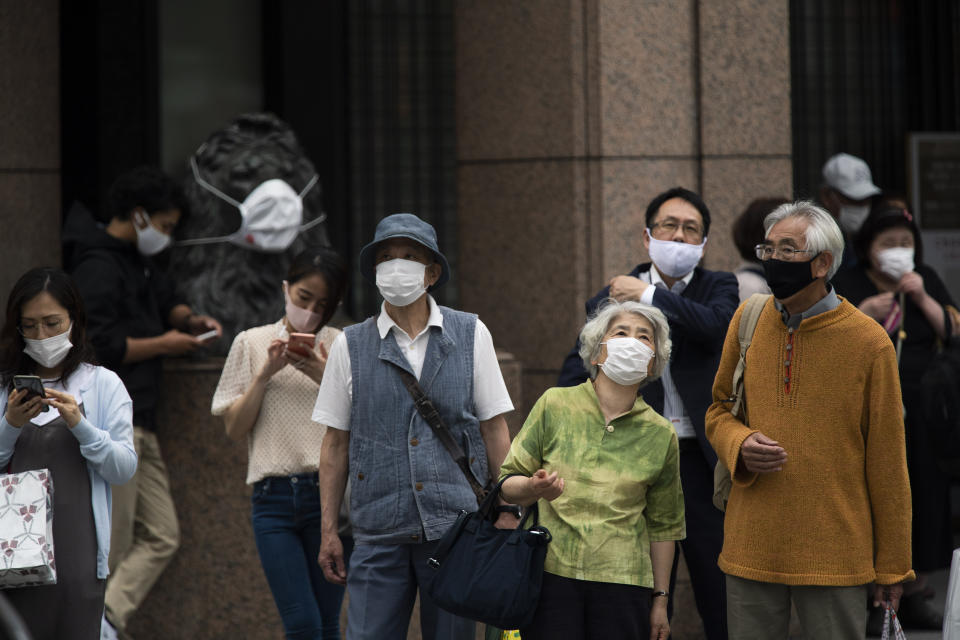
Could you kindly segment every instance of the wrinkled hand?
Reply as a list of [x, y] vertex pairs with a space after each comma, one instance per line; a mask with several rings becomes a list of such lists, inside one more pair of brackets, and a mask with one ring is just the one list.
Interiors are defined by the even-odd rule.
[[260, 373], [260, 377], [263, 381], [267, 381], [281, 369], [287, 366], [288, 362], [285, 356], [286, 346], [286, 342], [279, 339], [274, 339], [270, 344], [267, 351], [267, 359], [264, 363]]
[[787, 460], [787, 455], [785, 451], [778, 443], [759, 432], [755, 432], [746, 438], [741, 445], [740, 456], [746, 469], [751, 472], [758, 473], [769, 473], [782, 470], [782, 466]]
[[25, 399], [29, 393], [25, 388], [19, 390], [15, 390], [9, 394], [5, 417], [7, 421], [11, 426], [19, 428], [38, 415], [41, 411], [43, 407], [40, 396], [34, 396], [27, 400]]
[[609, 283], [609, 296], [621, 302], [625, 300], [639, 301], [641, 296], [646, 289], [650, 285], [637, 277], [620, 275], [611, 279]]
[[325, 578], [328, 582], [344, 586], [346, 585], [347, 574], [343, 556], [343, 546], [338, 534], [322, 535], [320, 550], [318, 556], [318, 563], [321, 568]]
[[543, 469], [539, 469], [529, 479], [531, 491], [539, 498], [543, 498], [549, 501], [553, 500], [560, 496], [563, 492], [564, 486], [564, 479], [559, 477], [556, 471], [549, 474]]
[[898, 286], [898, 290], [910, 296], [915, 302], [919, 303], [927, 295], [924, 286], [924, 282], [922, 276], [916, 272], [909, 272], [902, 276]]
[[284, 352], [284, 357], [286, 361], [306, 375], [319, 385], [322, 380], [328, 356], [328, 352], [322, 341], [319, 345], [319, 352], [311, 349], [306, 351], [304, 356], [300, 353], [291, 351], [288, 347]]
[[161, 336], [165, 349], [166, 354], [176, 356], [183, 355], [191, 352], [202, 346], [202, 342], [192, 335], [172, 328]]
[[889, 601], [895, 611], [898, 610], [903, 591], [903, 587], [902, 583], [888, 585], [875, 585], [873, 600], [873, 607], [879, 607], [883, 601]]
[[194, 315], [189, 316], [187, 323], [187, 328], [190, 334], [197, 335], [208, 332], [211, 330], [217, 330], [217, 336], [211, 340], [221, 337], [223, 332], [221, 324], [215, 319], [209, 316], [203, 315]]
[[653, 600], [650, 612], [650, 640], [667, 640], [670, 635], [670, 628], [667, 613], [667, 597], [658, 597]]
[[82, 418], [82, 414], [74, 397], [69, 394], [49, 388], [45, 388], [45, 392], [48, 396], [42, 402], [57, 409], [67, 424], [69, 428], [73, 428], [79, 423]]
[[858, 307], [860, 311], [869, 316], [878, 322], [883, 323], [890, 311], [894, 303], [894, 296], [893, 292], [884, 292], [865, 298]]

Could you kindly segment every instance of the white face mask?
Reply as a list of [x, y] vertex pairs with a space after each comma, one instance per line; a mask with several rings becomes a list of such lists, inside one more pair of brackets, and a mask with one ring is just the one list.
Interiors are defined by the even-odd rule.
[[870, 208], [868, 204], [862, 206], [841, 206], [839, 218], [839, 223], [844, 229], [850, 233], [857, 233], [870, 213]]
[[[152, 256], [161, 252], [171, 244], [172, 240], [170, 235], [162, 233], [151, 224], [149, 215], [139, 209], [133, 212], [134, 219], [134, 227], [136, 231], [138, 252], [146, 256]], [[140, 225], [145, 225], [141, 230]]]
[[383, 298], [392, 305], [398, 307], [404, 307], [410, 305], [418, 299], [426, 292], [425, 279], [425, 273], [426, 265], [419, 262], [402, 259], [394, 259], [380, 263], [376, 267], [376, 285]]
[[707, 238], [704, 237], [703, 242], [698, 245], [680, 242], [660, 240], [653, 237], [648, 227], [646, 231], [650, 240], [649, 253], [652, 261], [661, 273], [672, 278], [682, 278], [692, 271], [700, 261]]
[[23, 338], [25, 342], [24, 352], [40, 365], [48, 369], [58, 366], [66, 357], [73, 345], [70, 341], [72, 322], [66, 331], [58, 335], [43, 339], [35, 339]]
[[241, 247], [266, 252], [281, 252], [289, 248], [299, 234], [324, 221], [327, 215], [323, 213], [308, 223], [302, 225], [303, 209], [303, 197], [318, 181], [319, 176], [315, 174], [299, 194], [283, 179], [272, 179], [265, 181], [251, 191], [242, 203], [235, 200], [201, 178], [195, 157], [191, 157], [190, 163], [196, 180], [199, 185], [219, 198], [237, 207], [241, 214], [241, 226], [236, 232], [225, 236], [182, 240], [177, 246], [187, 246], [225, 242], [229, 242]]
[[287, 281], [283, 281], [285, 301], [285, 311], [287, 320], [296, 332], [310, 332], [317, 329], [322, 319], [322, 315], [300, 307], [294, 304], [291, 299], [289, 293], [289, 286]]
[[646, 378], [648, 366], [654, 355], [653, 349], [633, 337], [619, 337], [609, 339], [605, 342], [607, 353], [606, 360], [599, 365], [605, 375], [615, 383], [625, 386], [629, 386], [640, 383]]
[[890, 277], [894, 280], [899, 280], [904, 275], [915, 270], [914, 257], [914, 249], [907, 247], [895, 247], [881, 250], [876, 255], [879, 270]]

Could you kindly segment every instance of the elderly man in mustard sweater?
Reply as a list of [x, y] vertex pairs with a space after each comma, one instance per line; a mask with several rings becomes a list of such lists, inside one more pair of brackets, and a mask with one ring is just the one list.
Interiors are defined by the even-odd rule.
[[[866, 623], [865, 601], [870, 594], [875, 606], [885, 600], [897, 607], [904, 581], [913, 579], [910, 538], [911, 505], [905, 455], [903, 415], [895, 351], [883, 328], [836, 294], [828, 283], [841, 262], [844, 244], [842, 233], [829, 213], [805, 201], [780, 206], [765, 219], [766, 241], [756, 248], [774, 297], [763, 306], [746, 358], [744, 381], [747, 423], [731, 415], [732, 377], [740, 355], [738, 329], [743, 307], [738, 310], [729, 327], [706, 421], [706, 433], [718, 456], [732, 471], [732, 486], [725, 518], [724, 544], [718, 564], [726, 575], [730, 639], [787, 638], [792, 601], [807, 638], [864, 638]], [[868, 584], [878, 585], [868, 595]]]

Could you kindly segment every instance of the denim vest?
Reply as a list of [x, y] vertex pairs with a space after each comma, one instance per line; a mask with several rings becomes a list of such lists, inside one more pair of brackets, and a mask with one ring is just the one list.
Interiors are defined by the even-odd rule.
[[[352, 371], [352, 399], [349, 456], [349, 469], [352, 493], [350, 503], [354, 540], [358, 543], [377, 544], [417, 543], [439, 539], [455, 520], [460, 510], [476, 511], [477, 499], [456, 463], [415, 408], [412, 399], [396, 370], [397, 366], [414, 373], [391, 332], [381, 340], [374, 316], [345, 330]], [[487, 457], [474, 407], [473, 390], [475, 315], [440, 307], [444, 328], [432, 327], [419, 383], [438, 410], [443, 421], [465, 451], [475, 478], [483, 485], [488, 477]]]

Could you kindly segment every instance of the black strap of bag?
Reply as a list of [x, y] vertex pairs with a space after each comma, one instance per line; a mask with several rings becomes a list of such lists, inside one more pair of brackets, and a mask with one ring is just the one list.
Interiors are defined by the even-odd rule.
[[482, 486], [476, 479], [471, 470], [465, 453], [450, 431], [443, 423], [441, 416], [436, 408], [420, 386], [416, 378], [408, 371], [399, 367], [396, 367], [405, 387], [413, 399], [417, 411], [426, 422], [462, 471], [477, 498], [478, 504], [482, 502], [489, 492], [489, 488]]

